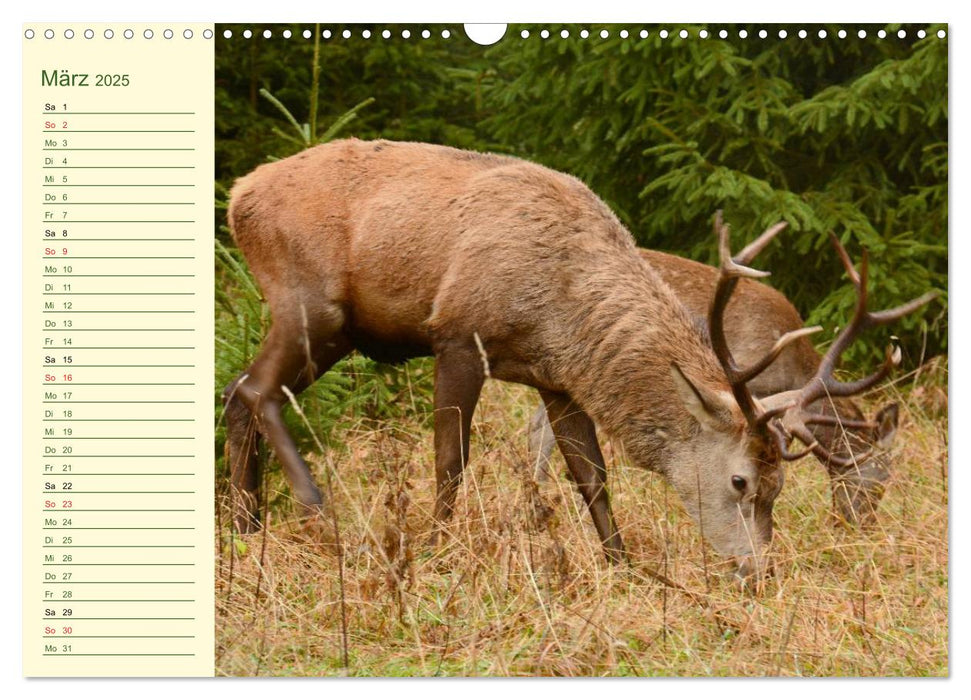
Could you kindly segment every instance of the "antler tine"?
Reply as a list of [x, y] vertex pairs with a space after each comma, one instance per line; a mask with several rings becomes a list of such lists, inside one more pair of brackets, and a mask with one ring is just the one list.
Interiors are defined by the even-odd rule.
[[830, 240], [837, 252], [851, 280], [855, 286], [859, 286], [860, 278], [846, 250], [833, 231], [829, 231]]
[[[873, 312], [866, 311], [865, 304], [858, 301], [857, 309], [865, 312], [867, 327], [888, 324], [920, 308], [939, 296], [937, 289], [924, 294], [917, 298], [891, 309]], [[866, 301], [868, 268], [868, 255], [865, 249], [863, 253], [861, 272], [857, 272], [847, 252], [836, 236], [830, 231], [830, 239], [840, 258], [854, 287], [863, 292], [864, 296], [863, 301]]]
[[874, 453], [874, 449], [868, 449], [859, 454], [853, 454], [848, 457], [843, 457], [834, 453], [827, 449], [817, 442], [815, 447], [811, 450], [823, 463], [845, 468], [854, 467], [868, 460]]
[[765, 248], [772, 239], [786, 226], [785, 222], [776, 225], [767, 230], [738, 254], [733, 256], [730, 249], [730, 227], [723, 222], [721, 209], [716, 213], [715, 228], [718, 236], [719, 246], [720, 268], [722, 272], [734, 278], [742, 277], [759, 278], [770, 276], [769, 272], [756, 270], [746, 266], [756, 254]]
[[[734, 260], [739, 264], [746, 265], [760, 252], [782, 231], [788, 226], [787, 222], [783, 221], [775, 224], [764, 231], [760, 236], [745, 247], [744, 249], [734, 256]], [[769, 276], [770, 272], [760, 272], [758, 276]]]
[[883, 325], [895, 321], [925, 305], [939, 296], [940, 294], [936, 289], [906, 303], [891, 309], [869, 313], [871, 325]]
[[821, 390], [809, 391], [809, 385], [801, 391], [798, 400], [788, 402], [771, 411], [777, 414], [785, 413], [781, 420], [783, 431], [795, 437], [807, 445], [807, 449], [794, 457], [796, 453], [782, 452], [784, 459], [796, 459], [812, 451], [822, 462], [842, 467], [851, 467], [868, 459], [874, 452], [872, 448], [862, 453], [843, 457], [832, 452], [817, 441], [808, 426], [813, 424], [837, 426], [847, 429], [867, 430], [876, 427], [872, 421], [848, 419], [826, 415], [821, 413], [807, 413], [806, 407], [823, 396], [846, 396], [864, 391], [882, 381], [900, 360], [900, 348], [890, 347], [883, 367], [877, 372], [856, 382], [836, 383], [834, 393], [827, 392], [823, 380], [815, 381], [810, 384], [820, 386]]
[[826, 414], [814, 414], [804, 418], [802, 422], [808, 426], [813, 424], [862, 430], [872, 430], [878, 428], [877, 423], [872, 421], [851, 419], [825, 415]]
[[789, 344], [801, 338], [818, 332], [824, 329], [820, 326], [814, 326], [787, 332], [781, 336], [766, 355], [757, 362], [745, 370], [739, 370], [737, 374], [739, 381], [747, 382], [752, 380], [767, 368]]
[[[880, 369], [865, 378], [850, 382], [840, 382], [835, 379], [822, 387], [826, 395], [840, 397], [850, 396], [864, 392], [875, 386], [888, 376], [896, 366], [900, 365], [901, 353], [899, 347], [891, 345], [887, 349], [885, 360]], [[814, 399], [821, 398], [823, 394], [819, 392], [813, 392], [819, 394]]]
[[770, 424], [771, 420], [784, 414], [796, 406], [796, 402], [792, 400], [792, 402], [766, 410], [757, 418], [757, 426], [766, 426]]
[[816, 375], [824, 382], [831, 380], [835, 366], [837, 360], [857, 336], [870, 325], [866, 308], [868, 294], [867, 290], [868, 276], [868, 256], [865, 250], [862, 257], [861, 269], [858, 273], [853, 266], [848, 254], [836, 238], [832, 236], [832, 240], [856, 289], [857, 299], [852, 320], [837, 336], [823, 357]]
[[788, 448], [789, 438], [784, 429], [776, 421], [767, 424], [767, 427], [775, 439], [782, 458], [788, 461], [794, 461], [806, 456], [818, 446], [818, 442], [812, 439], [805, 449], [798, 452], [790, 452]]

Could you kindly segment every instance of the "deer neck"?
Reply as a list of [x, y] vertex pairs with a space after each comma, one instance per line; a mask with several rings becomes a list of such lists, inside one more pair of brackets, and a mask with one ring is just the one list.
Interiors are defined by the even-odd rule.
[[666, 455], [673, 441], [688, 439], [698, 426], [677, 397], [671, 376], [671, 363], [676, 364], [695, 381], [713, 382], [727, 391], [724, 375], [710, 347], [703, 321], [691, 315], [653, 269], [635, 253], [618, 266], [615, 260], [574, 277], [563, 312], [568, 314], [561, 326], [572, 330], [560, 335], [554, 364], [559, 374], [558, 382], [607, 434], [621, 441], [634, 463], [658, 471], [666, 471]]

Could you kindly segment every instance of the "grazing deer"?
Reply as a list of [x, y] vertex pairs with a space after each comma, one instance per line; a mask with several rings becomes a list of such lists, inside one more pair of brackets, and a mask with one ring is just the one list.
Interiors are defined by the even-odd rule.
[[[834, 506], [846, 522], [868, 526], [876, 522], [876, 510], [890, 474], [889, 453], [898, 425], [898, 406], [894, 402], [882, 408], [872, 423], [866, 422], [860, 408], [850, 399], [826, 396], [812, 407], [816, 410], [832, 416], [839, 424], [819, 423], [810, 426], [814, 439], [842, 459], [837, 462], [824, 458], [819, 459], [830, 475]], [[741, 280], [726, 309], [725, 326], [729, 346], [742, 363], [753, 363], [770, 348], [783, 333], [804, 327], [803, 319], [786, 297], [774, 289], [754, 280]], [[702, 319], [706, 315], [719, 272], [717, 268], [663, 252], [641, 249], [640, 254], [675, 292], [688, 311]], [[800, 337], [785, 348], [767, 369], [747, 384], [755, 397], [764, 397], [806, 386], [823, 361], [808, 338]], [[540, 403], [530, 420], [529, 437], [530, 454], [539, 479], [547, 477], [555, 441], [544, 406]], [[861, 455], [876, 446], [869, 459], [852, 460], [853, 454]]]
[[[766, 410], [755, 401], [745, 386], [789, 343], [806, 332], [786, 333], [754, 368], [739, 370], [726, 344], [721, 317], [739, 277], [760, 274], [743, 266], [785, 226], [777, 224], [732, 260], [728, 248], [728, 229], [718, 222], [723, 266], [709, 318], [711, 339], [637, 250], [632, 237], [603, 203], [577, 179], [525, 161], [425, 144], [348, 140], [329, 143], [257, 169], [234, 184], [228, 215], [231, 230], [269, 304], [273, 322], [258, 358], [224, 391], [227, 448], [240, 530], [251, 530], [258, 521], [257, 439], [265, 436], [281, 463], [297, 502], [312, 515], [322, 505], [322, 496], [282, 419], [282, 406], [353, 349], [388, 363], [426, 354], [435, 356], [434, 429], [437, 492], [434, 513], [437, 534], [451, 515], [468, 454], [471, 420], [485, 377], [522, 383], [539, 389], [571, 475], [588, 506], [609, 562], [627, 558], [608, 500], [605, 467], [593, 421], [624, 444], [634, 463], [666, 475], [716, 551], [733, 558], [742, 577], [763, 570], [761, 556], [772, 535], [772, 505], [784, 482], [779, 457], [794, 458], [786, 446], [791, 433], [805, 440], [805, 396], [791, 394]], [[897, 356], [889, 354], [882, 370], [865, 382], [844, 387], [817, 373], [832, 394], [861, 390], [886, 375]], [[861, 306], [864, 323], [843, 330], [851, 337], [872, 318]], [[826, 451], [810, 439], [812, 450]]]

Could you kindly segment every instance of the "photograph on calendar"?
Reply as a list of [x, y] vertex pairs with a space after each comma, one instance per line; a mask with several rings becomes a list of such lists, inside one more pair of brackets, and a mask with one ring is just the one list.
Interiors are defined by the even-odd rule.
[[223, 676], [752, 676], [949, 676], [948, 325], [948, 41], [947, 25], [483, 25], [470, 37], [461, 25], [215, 25], [215, 674]]

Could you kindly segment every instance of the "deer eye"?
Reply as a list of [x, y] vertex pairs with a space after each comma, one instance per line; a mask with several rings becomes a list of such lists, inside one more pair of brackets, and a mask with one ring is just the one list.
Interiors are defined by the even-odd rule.
[[745, 478], [737, 475], [731, 476], [731, 482], [733, 487], [740, 492], [744, 492], [747, 486], [747, 482]]

